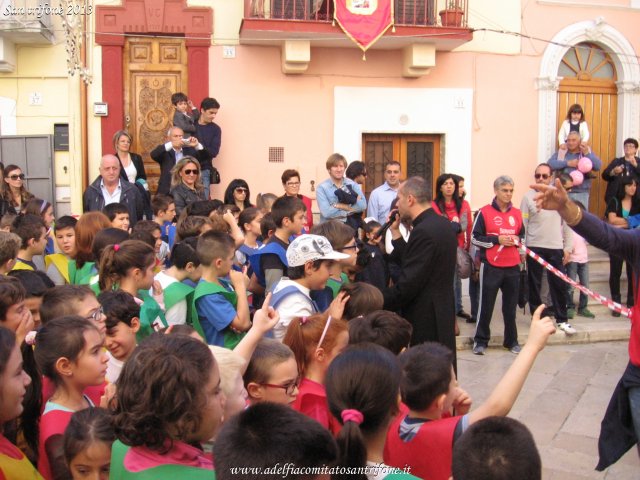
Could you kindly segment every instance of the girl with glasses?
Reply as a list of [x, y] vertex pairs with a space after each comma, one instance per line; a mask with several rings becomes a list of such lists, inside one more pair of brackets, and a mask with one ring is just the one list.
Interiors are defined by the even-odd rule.
[[250, 192], [249, 187], [246, 181], [242, 179], [235, 179], [230, 182], [224, 194], [224, 204], [236, 204], [241, 211], [253, 205], [250, 202]]
[[21, 213], [26, 204], [33, 196], [30, 192], [28, 192], [24, 184], [25, 176], [20, 167], [12, 164], [6, 166], [4, 170], [4, 185], [3, 197], [9, 204], [10, 209], [9, 212], [17, 214]]
[[178, 216], [186, 206], [195, 202], [207, 200], [205, 190], [201, 180], [201, 173], [200, 164], [194, 157], [186, 156], [177, 162], [172, 171], [171, 189], [170, 194], [174, 197], [176, 212]]

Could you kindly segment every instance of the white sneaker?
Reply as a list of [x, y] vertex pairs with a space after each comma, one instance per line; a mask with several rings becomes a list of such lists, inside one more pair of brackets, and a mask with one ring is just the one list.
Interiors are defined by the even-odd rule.
[[576, 331], [568, 322], [565, 322], [557, 324], [557, 327], [568, 335], [572, 335], [576, 333]]

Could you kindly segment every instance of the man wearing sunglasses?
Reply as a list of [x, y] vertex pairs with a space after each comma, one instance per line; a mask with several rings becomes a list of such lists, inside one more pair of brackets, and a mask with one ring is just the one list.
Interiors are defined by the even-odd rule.
[[[573, 239], [571, 230], [556, 211], [542, 210], [537, 209], [534, 198], [536, 190], [529, 190], [525, 195], [521, 203], [521, 211], [526, 231], [525, 242], [526, 246], [546, 260], [560, 271], [566, 273], [565, 266], [569, 261], [573, 245]], [[559, 329], [563, 331], [568, 335], [573, 335], [577, 331], [568, 323], [566, 289], [564, 281], [555, 275], [548, 273], [547, 278], [553, 306], [553, 312]], [[527, 257], [527, 265], [529, 285], [529, 305], [532, 314], [541, 303], [541, 289], [544, 267], [531, 257]], [[542, 163], [537, 166], [534, 176], [536, 184], [545, 185], [551, 185], [553, 178], [551, 167], [546, 163]], [[592, 314], [586, 308], [578, 312], [579, 315], [592, 318]]]

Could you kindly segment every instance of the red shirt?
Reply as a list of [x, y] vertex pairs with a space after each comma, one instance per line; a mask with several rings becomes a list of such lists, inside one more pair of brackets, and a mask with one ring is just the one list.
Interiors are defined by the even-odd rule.
[[329, 409], [324, 385], [308, 379], [304, 378], [299, 387], [299, 392], [297, 397], [292, 406], [296, 410], [312, 418], [336, 435], [340, 432], [341, 426], [340, 422], [332, 415]]

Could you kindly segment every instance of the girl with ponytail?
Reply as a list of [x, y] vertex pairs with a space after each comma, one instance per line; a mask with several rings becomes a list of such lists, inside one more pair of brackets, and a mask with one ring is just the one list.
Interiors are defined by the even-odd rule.
[[349, 338], [348, 334], [347, 323], [340, 319], [333, 318], [324, 313], [294, 319], [289, 325], [283, 343], [290, 347], [294, 354], [302, 380], [299, 386], [299, 392], [292, 406], [296, 410], [316, 420], [335, 435], [340, 431], [340, 423], [329, 412], [324, 384], [326, 372], [333, 360], [347, 347]]
[[326, 391], [330, 412], [342, 423], [342, 428], [337, 437], [339, 452], [339, 458], [336, 466], [343, 469], [368, 467], [367, 473], [355, 474], [337, 474], [332, 476], [332, 480], [353, 480], [414, 479], [418, 478], [400, 470], [386, 466], [383, 462], [383, 451], [388, 428], [394, 416], [398, 413], [399, 391], [401, 371], [396, 358], [391, 352], [378, 345], [366, 343], [352, 346], [336, 357], [329, 367], [325, 380]]
[[[162, 290], [158, 282], [154, 282], [155, 253], [153, 247], [139, 240], [126, 240], [126, 241], [107, 246], [102, 252], [99, 267], [99, 286], [101, 291], [121, 289], [131, 294], [141, 306], [140, 317], [140, 328], [137, 333], [138, 342], [156, 330], [168, 326], [165, 318], [163, 306], [154, 297], [162, 298]], [[151, 288], [153, 292], [153, 297], [150, 293]]]

